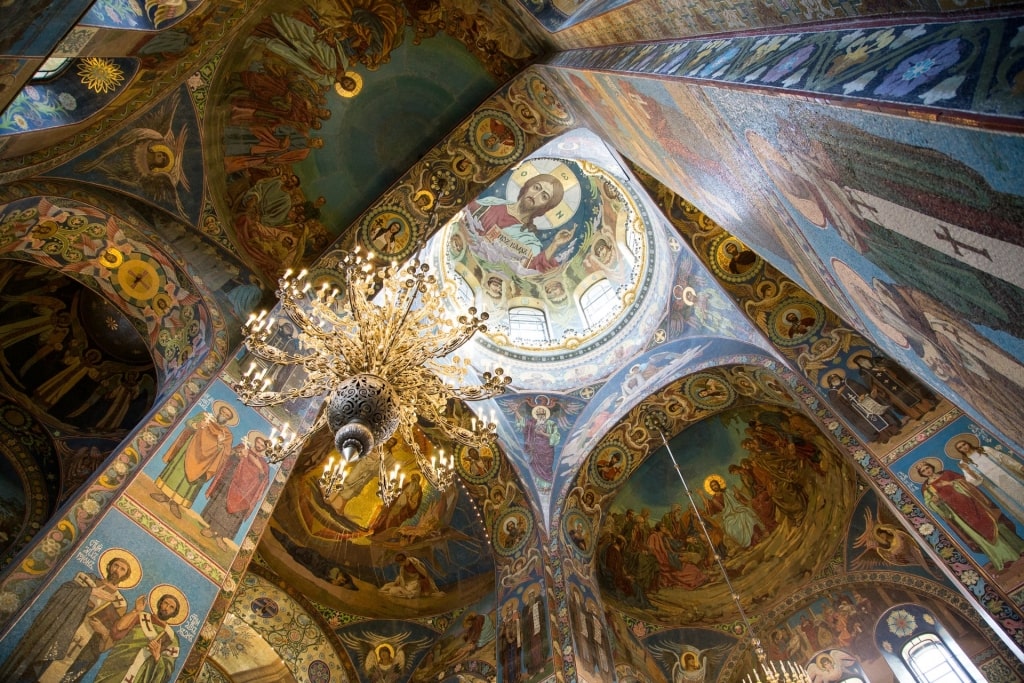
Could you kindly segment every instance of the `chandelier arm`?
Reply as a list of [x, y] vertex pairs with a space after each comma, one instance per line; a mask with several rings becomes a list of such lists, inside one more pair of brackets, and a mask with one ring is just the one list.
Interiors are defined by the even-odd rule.
[[[477, 331], [476, 327], [458, 329], [450, 320], [435, 320], [432, 315], [427, 325], [421, 324], [417, 329], [422, 332], [417, 335], [405, 335], [404, 344], [395, 344], [398, 368], [396, 373], [401, 373], [409, 367], [430, 364], [435, 374], [440, 366], [433, 360], [450, 355], [467, 343]], [[460, 370], [457, 375], [449, 372], [443, 373], [460, 378], [464, 375], [464, 370]], [[447, 329], [447, 334], [435, 331], [438, 328]]]
[[320, 330], [320, 326], [313, 321], [291, 289], [282, 289], [278, 291], [279, 302], [287, 317], [303, 331]]
[[[410, 283], [399, 283], [394, 292], [395, 298], [392, 303], [385, 300], [385, 304], [390, 304], [402, 312], [399, 317], [391, 316], [384, 330], [385, 345], [381, 365], [386, 366], [392, 353], [398, 345], [398, 338], [403, 337], [416, 339], [407, 333], [407, 322], [417, 297], [417, 293], [423, 281], [422, 276], [417, 273], [412, 275], [413, 278]], [[416, 316], [416, 323], [420, 322], [423, 316]], [[417, 324], [412, 328], [419, 330], [422, 326]], [[424, 305], [421, 310], [426, 310], [428, 306]]]
[[262, 407], [280, 405], [287, 402], [301, 398], [312, 398], [321, 396], [326, 392], [322, 387], [316, 388], [304, 385], [303, 386], [282, 392], [272, 391], [258, 391], [244, 397], [245, 401], [248, 405]]
[[353, 356], [348, 359], [350, 364], [355, 367], [360, 365], [353, 360], [362, 359], [362, 369], [375, 374], [379, 372], [372, 360], [372, 345], [366, 337], [366, 323], [373, 319], [376, 307], [370, 299], [369, 287], [361, 285], [354, 280], [351, 269], [348, 273], [349, 294], [347, 298], [349, 309], [356, 332], [356, 337], [360, 343], [353, 350]]
[[250, 339], [246, 341], [246, 346], [250, 353], [263, 360], [282, 365], [300, 365], [304, 364], [311, 354], [297, 354], [286, 351], [268, 342], [254, 339]]
[[480, 401], [489, 399], [504, 394], [506, 389], [504, 385], [493, 387], [486, 385], [479, 385], [475, 386], [460, 387], [451, 391], [452, 397], [467, 401]]

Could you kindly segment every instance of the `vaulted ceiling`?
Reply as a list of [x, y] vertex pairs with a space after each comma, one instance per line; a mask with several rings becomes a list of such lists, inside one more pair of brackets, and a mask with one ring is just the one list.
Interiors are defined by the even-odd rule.
[[[1021, 282], [1009, 269], [931, 253], [917, 226], [938, 215], [962, 248], [975, 237], [1010, 261], [1020, 244], [1019, 17], [951, 14], [934, 2], [778, 7], [776, 3], [518, 2], [347, 0], [236, 2], [101, 1], [34, 4], [0, 44], [0, 264], [0, 492], [6, 588], [29, 616], [6, 628], [13, 641], [40, 607], [25, 602], [62, 555], [40, 551], [40, 528], [91, 530], [96, 508], [125, 513], [101, 539], [149, 532], [180, 566], [143, 569], [169, 583], [204, 585], [188, 598], [212, 627], [174, 671], [206, 680], [504, 681], [562, 679], [680, 681], [692, 655], [707, 680], [732, 680], [750, 658], [733, 591], [778, 656], [813, 664], [821, 652], [849, 652], [844, 674], [874, 681], [898, 676], [875, 641], [876, 616], [897, 603], [935, 611], [976, 665], [1019, 675], [1020, 614], [1011, 598], [1023, 587], [1024, 517], [1004, 489], [1005, 546], [977, 545], [931, 505], [917, 466], [929, 458], [950, 472], [960, 460], [950, 445], [965, 435], [1021, 464]], [[166, 452], [198, 415], [232, 399], [245, 317], [274, 303], [276, 281], [287, 268], [322, 269], [354, 244], [400, 262], [418, 253], [460, 291], [452, 309], [474, 305], [491, 313], [491, 327], [467, 348], [479, 369], [500, 365], [514, 378], [509, 392], [482, 407], [499, 426], [492, 451], [470, 452], [424, 426], [417, 434], [422, 451], [455, 453], [460, 483], [442, 492], [421, 477], [398, 506], [380, 505], [376, 462], [365, 461], [341, 491], [324, 498], [315, 483], [334, 446], [330, 434], [314, 434], [297, 460], [270, 468], [233, 536], [215, 534], [203, 514], [209, 488], [180, 506], [161, 492]], [[526, 231], [488, 221], [539, 176], [558, 186], [559, 200]], [[266, 411], [234, 416], [235, 443], [288, 416]], [[396, 438], [386, 449], [385, 464], [418, 471], [412, 445]], [[519, 307], [541, 312], [544, 334], [527, 333], [508, 313]], [[950, 132], [926, 121], [943, 107], [975, 125]], [[412, 594], [400, 587], [403, 557], [413, 559], [421, 580]], [[527, 624], [512, 655], [502, 648], [512, 617]], [[874, 406], [866, 411], [856, 389], [874, 378]], [[33, 78], [47, 57], [65, 58], [50, 75]], [[702, 537], [693, 508], [707, 516], [711, 534]], [[604, 303], [583, 305], [596, 282]]]

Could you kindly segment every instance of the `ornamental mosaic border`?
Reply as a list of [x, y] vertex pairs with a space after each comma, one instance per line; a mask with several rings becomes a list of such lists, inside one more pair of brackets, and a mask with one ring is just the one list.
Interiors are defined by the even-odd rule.
[[223, 584], [227, 573], [201, 551], [167, 526], [127, 494], [123, 494], [116, 499], [114, 507], [124, 513], [131, 520], [187, 563], [195, 568], [217, 585]]
[[975, 21], [898, 24], [882, 27], [702, 39], [578, 49], [559, 53], [547, 62], [548, 66], [618, 72], [704, 82], [725, 83], [764, 90], [826, 95], [851, 101], [878, 103], [929, 110], [951, 111], [1024, 121], [1024, 100], [1014, 94], [1012, 65], [1024, 58], [1024, 17], [1008, 17]]

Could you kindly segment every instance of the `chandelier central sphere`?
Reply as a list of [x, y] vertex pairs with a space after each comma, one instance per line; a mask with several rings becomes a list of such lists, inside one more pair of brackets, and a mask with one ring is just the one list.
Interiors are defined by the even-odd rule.
[[376, 375], [361, 373], [345, 379], [340, 383], [326, 406], [328, 425], [335, 435], [335, 444], [339, 452], [349, 461], [368, 453], [377, 445], [385, 442], [394, 434], [400, 423], [400, 413], [396, 394], [390, 383]]

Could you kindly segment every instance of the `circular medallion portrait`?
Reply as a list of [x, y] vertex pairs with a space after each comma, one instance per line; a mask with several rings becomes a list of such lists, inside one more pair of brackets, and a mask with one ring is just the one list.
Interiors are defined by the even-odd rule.
[[596, 453], [589, 459], [591, 472], [590, 481], [600, 488], [607, 490], [615, 487], [624, 479], [629, 470], [631, 460], [630, 451], [617, 442], [611, 441], [600, 446]]
[[568, 512], [563, 519], [563, 535], [565, 544], [586, 557], [592, 556], [593, 548], [593, 529], [590, 520], [579, 510], [574, 509]]
[[684, 390], [686, 394], [697, 406], [707, 409], [716, 409], [730, 404], [735, 397], [735, 390], [725, 379], [718, 375], [707, 373], [697, 373], [687, 380]]
[[492, 536], [495, 550], [500, 554], [505, 556], [512, 555], [523, 547], [532, 530], [533, 521], [531, 516], [524, 510], [520, 508], [514, 508], [509, 510], [498, 519]]
[[743, 243], [734, 237], [730, 236], [724, 236], [711, 243], [712, 266], [717, 275], [728, 281], [735, 282], [750, 280], [757, 276], [763, 266], [763, 261]]
[[769, 333], [773, 341], [782, 346], [792, 346], [802, 343], [819, 332], [823, 325], [825, 313], [823, 307], [814, 300], [790, 298], [779, 304], [769, 317], [768, 325]]
[[359, 229], [361, 242], [383, 259], [401, 261], [410, 255], [416, 244], [416, 235], [413, 227], [414, 222], [405, 210], [399, 207], [381, 207], [370, 213], [362, 222]]
[[472, 446], [463, 446], [459, 452], [456, 462], [459, 474], [465, 479], [473, 483], [484, 483], [494, 478], [499, 466], [499, 461], [494, 452], [489, 446], [478, 447]]
[[573, 117], [551, 91], [543, 79], [536, 75], [529, 75], [526, 80], [526, 88], [531, 101], [539, 108], [547, 119], [558, 125], [572, 125]]
[[499, 110], [483, 109], [475, 114], [470, 125], [470, 138], [475, 151], [486, 160], [495, 165], [512, 161], [519, 157], [523, 152], [525, 136], [520, 128], [508, 114]]

